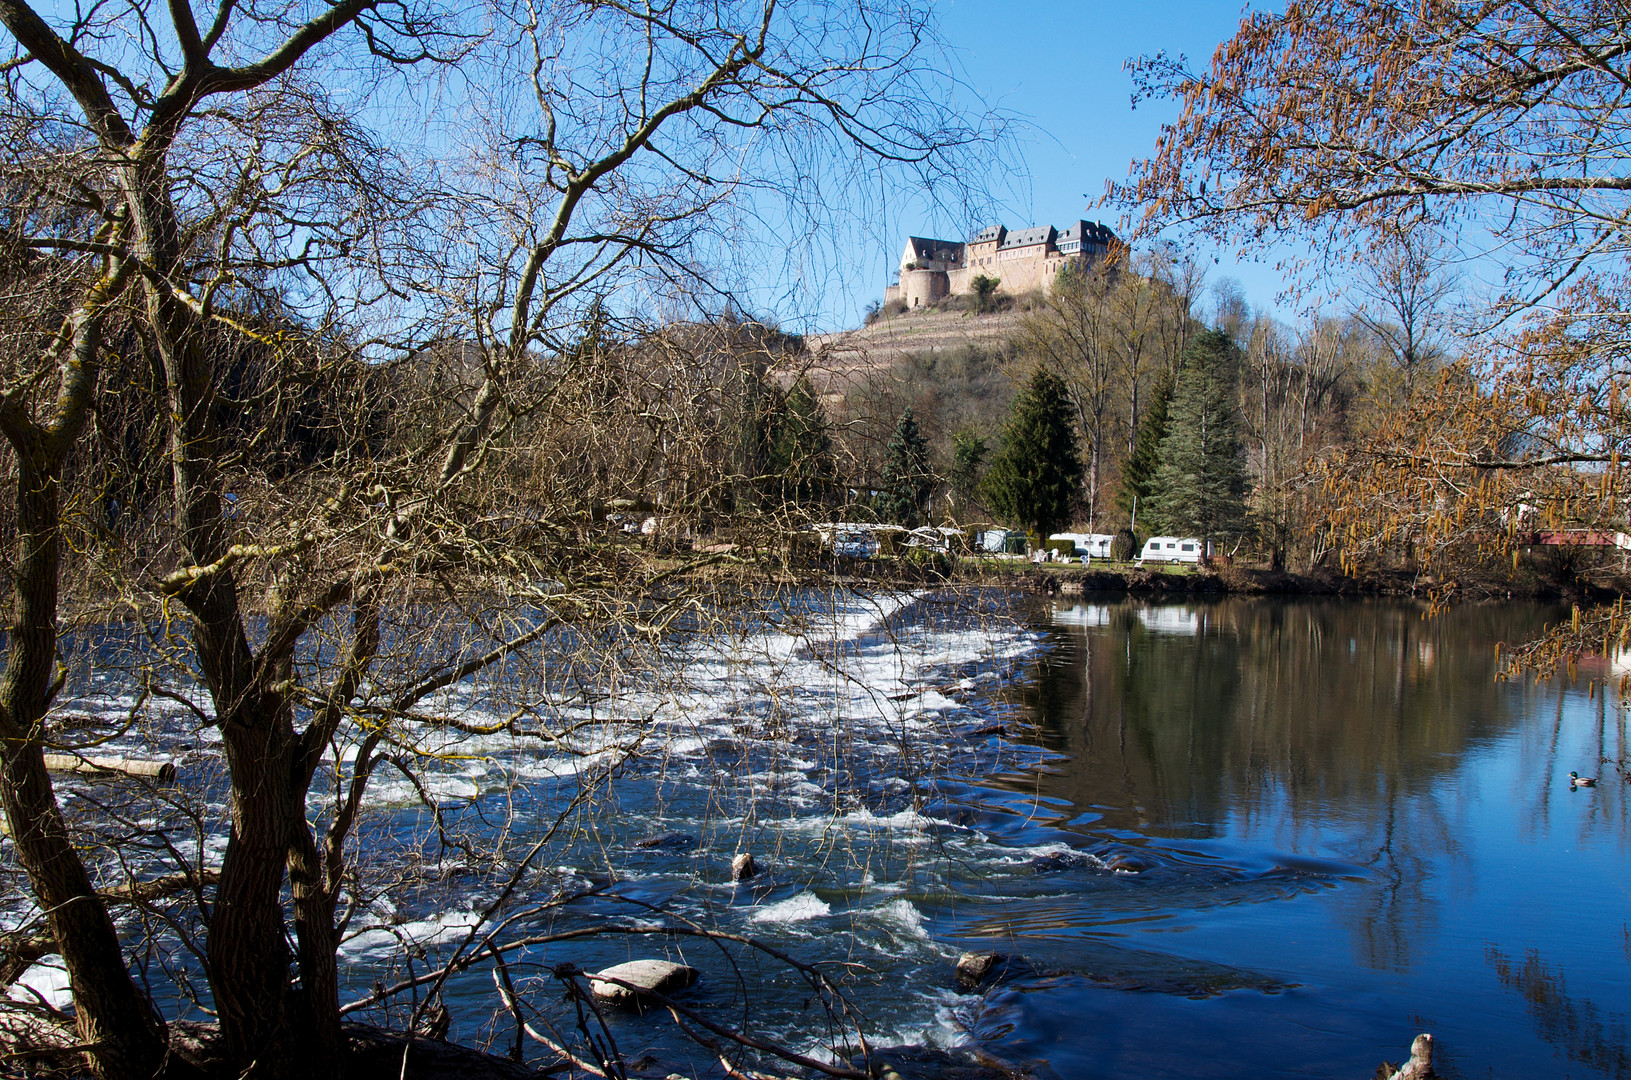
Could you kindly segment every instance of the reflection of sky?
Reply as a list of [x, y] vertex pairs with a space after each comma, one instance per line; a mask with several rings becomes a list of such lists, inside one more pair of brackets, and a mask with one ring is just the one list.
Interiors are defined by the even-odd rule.
[[[1090, 684], [1043, 697], [1065, 735], [1070, 763], [1052, 762], [1042, 791], [1097, 803], [1094, 824], [1146, 837], [1149, 852], [1204, 854], [1235, 868], [1308, 857], [1354, 867], [1321, 888], [1257, 902], [1205, 905], [1175, 889], [1165, 913], [1157, 875], [1149, 874], [1148, 925], [1130, 936], [1196, 960], [1237, 966], [1299, 983], [1299, 989], [1249, 1006], [1255, 1044], [1309, 1039], [1311, 1031], [1375, 1032], [1380, 1057], [1403, 1058], [1414, 1031], [1429, 1030], [1462, 1076], [1628, 1075], [1623, 1047], [1631, 989], [1631, 786], [1602, 759], [1628, 760], [1627, 713], [1580, 688], [1492, 684], [1485, 624], [1443, 627], [1405, 619], [1366, 626], [1362, 606], [1325, 621], [1310, 619], [1307, 639], [1263, 645], [1292, 626], [1220, 605], [1206, 611], [1207, 634], [1189, 647], [1162, 629], [1196, 619], [1193, 608], [1137, 609], [1133, 618], [1063, 619], [1074, 627], [1067, 650], [1084, 652]], [[1198, 674], [1207, 662], [1274, 665], [1310, 655], [1326, 658], [1308, 669], [1238, 671], [1238, 682]], [[1152, 648], [1154, 689], [1105, 677], [1122, 669], [1090, 658], [1112, 656], [1136, 673], [1139, 650]], [[1191, 706], [1174, 688], [1190, 678], [1200, 687], [1230, 686], [1231, 699], [1202, 692]], [[1604, 777], [1596, 789], [1572, 790], [1569, 771]], [[1206, 650], [1219, 629], [1244, 643], [1236, 650]], [[1126, 719], [1141, 697], [1163, 706], [1135, 716], [1144, 729]], [[1083, 669], [1060, 662], [1057, 678]], [[1508, 629], [1512, 638], [1527, 632], [1521, 619]], [[1098, 913], [1080, 911], [1088, 933]], [[1305, 716], [1278, 715], [1291, 702]]]

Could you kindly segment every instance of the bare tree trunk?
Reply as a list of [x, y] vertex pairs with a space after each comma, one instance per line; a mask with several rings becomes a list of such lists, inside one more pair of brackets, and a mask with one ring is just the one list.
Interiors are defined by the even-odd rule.
[[290, 959], [283, 932], [282, 883], [292, 824], [289, 791], [289, 735], [286, 723], [267, 723], [262, 708], [251, 708], [221, 724], [232, 780], [230, 807], [232, 823], [206, 949], [211, 983], [229, 1058], [242, 1076], [259, 1077], [306, 1074], [305, 1061], [296, 1068], [290, 1058], [300, 1049], [291, 1038], [287, 1021]]
[[11, 628], [8, 662], [0, 687], [0, 767], [3, 771], [0, 793], [16, 850], [67, 968], [75, 1002], [78, 1036], [95, 1050], [88, 1054], [93, 1072], [106, 1080], [145, 1080], [157, 1072], [164, 1055], [164, 1030], [128, 974], [115, 928], [70, 840], [43, 759], [44, 719], [54, 692], [59, 563], [59, 457], [19, 439], [7, 424], [18, 458], [17, 508], [19, 551], [15, 580], [17, 618]]
[[[305, 1074], [307, 1062], [294, 1063], [295, 1044], [288, 1025], [289, 965], [280, 892], [294, 826], [304, 827], [303, 791], [294, 791], [292, 762], [296, 741], [284, 693], [266, 689], [278, 679], [255, 661], [244, 629], [234, 575], [229, 564], [199, 577], [178, 594], [192, 617], [194, 648], [214, 703], [231, 777], [230, 831], [207, 942], [208, 972], [228, 1057], [241, 1076], [258, 1077]], [[199, 320], [162, 283], [147, 281], [148, 319], [166, 377], [170, 415], [170, 461], [181, 555], [196, 568], [217, 566], [227, 550], [218, 477], [218, 433], [214, 410], [215, 375], [201, 343]], [[156, 162], [140, 162], [123, 173], [137, 251], [149, 265], [169, 272], [177, 262], [177, 225]]]
[[75, 999], [77, 1028], [92, 1072], [106, 1080], [146, 1080], [158, 1070], [165, 1052], [165, 1029], [128, 973], [115, 929], [69, 836], [44, 761], [45, 719], [58, 686], [55, 677], [60, 568], [60, 480], [63, 461], [82, 429], [94, 393], [105, 312], [123, 291], [130, 267], [110, 264], [90, 286], [65, 326], [56, 361], [61, 382], [54, 408], [42, 424], [27, 411], [22, 394], [0, 397], [0, 427], [17, 458], [16, 521], [18, 548], [12, 583], [16, 616], [7, 643], [7, 667], [0, 681], [0, 797], [18, 855], [65, 965]]
[[293, 916], [301, 990], [301, 1019], [309, 1024], [305, 1031], [312, 1044], [312, 1076], [337, 1077], [343, 1047], [338, 995], [337, 935], [334, 919], [336, 894], [325, 879], [317, 847], [308, 828], [296, 827], [287, 853], [293, 903]]

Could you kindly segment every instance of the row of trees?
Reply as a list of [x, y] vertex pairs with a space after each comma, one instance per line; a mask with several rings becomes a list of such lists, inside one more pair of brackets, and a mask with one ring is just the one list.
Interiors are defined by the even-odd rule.
[[[1372, 292], [1393, 314], [1385, 342], [1400, 371], [1403, 392], [1396, 404], [1325, 460], [1329, 524], [1349, 565], [1404, 557], [1445, 576], [1479, 557], [1505, 560], [1535, 528], [1625, 529], [1627, 319], [1631, 304], [1631, 214], [1625, 196], [1631, 177], [1624, 141], [1631, 13], [1608, 0], [1442, 0], [1298, 0], [1277, 14], [1250, 14], [1205, 68], [1158, 56], [1136, 66], [1143, 93], [1173, 99], [1181, 108], [1154, 151], [1112, 192], [1151, 229], [1181, 222], [1223, 244], [1259, 250], [1267, 243], [1300, 236], [1328, 265], [1377, 267]], [[1517, 658], [1549, 665], [1571, 654], [1631, 642], [1631, 615], [1613, 605], [1586, 613]], [[1453, 287], [1458, 299], [1457, 353], [1435, 372], [1432, 341], [1415, 331]], [[1459, 282], [1441, 271], [1451, 259], [1487, 280]]]
[[[1195, 265], [1160, 247], [1064, 271], [1019, 320], [1018, 331], [1007, 347], [903, 358], [880, 379], [842, 401], [845, 458], [856, 475], [868, 475], [867, 445], [883, 445], [883, 424], [904, 401], [937, 437], [933, 464], [947, 496], [942, 514], [965, 521], [999, 519], [1044, 532], [1074, 522], [1103, 532], [1123, 527], [1211, 538], [1280, 566], [1322, 564], [1333, 553], [1332, 506], [1320, 469], [1335, 454], [1353, 446], [1430, 385], [1447, 359], [1445, 293], [1449, 278], [1410, 248], [1391, 249], [1360, 272], [1355, 306], [1344, 314], [1311, 318], [1295, 328], [1250, 311], [1230, 281], [1208, 287]], [[1001, 385], [993, 389], [985, 373], [1001, 373]]]

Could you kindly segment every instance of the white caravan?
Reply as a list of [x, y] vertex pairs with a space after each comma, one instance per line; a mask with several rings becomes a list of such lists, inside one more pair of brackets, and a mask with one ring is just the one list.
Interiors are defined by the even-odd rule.
[[1069, 541], [1074, 544], [1074, 556], [1087, 555], [1095, 559], [1109, 559], [1114, 538], [1113, 534], [1076, 533], [1063, 532], [1050, 535], [1048, 541]]
[[1166, 536], [1156, 536], [1149, 539], [1142, 550], [1139, 561], [1190, 563], [1199, 563], [1204, 549], [1201, 539]]

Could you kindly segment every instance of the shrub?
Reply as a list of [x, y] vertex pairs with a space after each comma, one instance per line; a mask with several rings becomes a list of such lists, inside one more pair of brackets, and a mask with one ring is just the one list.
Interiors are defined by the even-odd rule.
[[909, 548], [904, 559], [908, 565], [919, 568], [932, 577], [948, 578], [952, 572], [954, 564], [952, 557], [946, 553], [925, 548]]
[[987, 313], [995, 310], [996, 291], [1001, 281], [982, 274], [973, 278], [971, 283], [975, 298], [975, 310], [979, 313]]
[[1141, 547], [1140, 538], [1129, 528], [1122, 528], [1115, 533], [1111, 546], [1111, 558], [1116, 561], [1126, 562], [1135, 558]]

